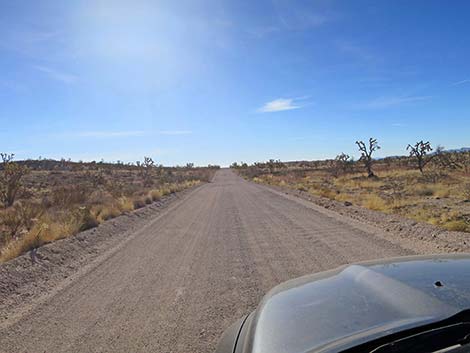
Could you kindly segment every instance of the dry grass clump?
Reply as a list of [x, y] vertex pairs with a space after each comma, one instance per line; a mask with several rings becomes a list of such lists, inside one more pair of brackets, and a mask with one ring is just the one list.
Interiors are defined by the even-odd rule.
[[142, 208], [146, 206], [145, 199], [143, 198], [137, 198], [133, 200], [133, 208], [136, 209]]
[[113, 205], [107, 206], [103, 205], [94, 209], [93, 212], [98, 222], [101, 223], [108, 220], [116, 217], [120, 215], [126, 211], [121, 210], [117, 205]]
[[166, 195], [177, 192], [196, 185], [203, 180], [209, 180], [215, 171], [202, 168], [172, 168], [165, 173], [145, 175], [145, 181], [139, 170], [120, 169], [116, 167], [104, 171], [32, 171], [25, 182], [25, 187], [21, 196], [12, 206], [0, 210], [0, 262], [7, 261], [37, 247], [97, 226], [101, 223], [159, 200]]
[[452, 221], [447, 222], [443, 225], [447, 230], [454, 231], [468, 231], [469, 229], [469, 224], [463, 220], [454, 220]]
[[387, 202], [379, 196], [378, 196], [374, 194], [369, 194], [365, 196], [364, 196], [363, 200], [361, 203], [363, 206], [372, 210], [383, 211], [389, 210], [389, 206]]
[[162, 190], [158, 189], [159, 190], [155, 189], [149, 192], [149, 196], [151, 197], [152, 201], [156, 202], [156, 201], [160, 200], [163, 196], [163, 194]]
[[338, 176], [333, 176], [329, 170], [320, 165], [316, 168], [285, 170], [275, 173], [260, 172], [251, 174], [257, 175], [251, 180], [259, 183], [287, 187], [329, 199], [344, 202], [348, 202], [374, 210], [394, 214], [399, 214], [412, 219], [433, 224], [449, 230], [470, 231], [470, 175], [459, 170], [450, 170], [430, 169], [423, 173], [413, 169], [405, 168], [397, 163], [384, 165], [376, 168], [378, 177], [369, 179], [364, 173], [351, 171]]

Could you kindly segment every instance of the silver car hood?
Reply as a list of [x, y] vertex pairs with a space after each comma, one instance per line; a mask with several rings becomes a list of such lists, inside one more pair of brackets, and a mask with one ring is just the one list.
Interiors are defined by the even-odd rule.
[[466, 309], [470, 309], [470, 256], [466, 255], [456, 256], [446, 255], [437, 257], [416, 257], [393, 259], [385, 261], [362, 263], [289, 281], [271, 290], [262, 301], [251, 320], [242, 352], [270, 353], [337, 352], [397, 332], [448, 318]]

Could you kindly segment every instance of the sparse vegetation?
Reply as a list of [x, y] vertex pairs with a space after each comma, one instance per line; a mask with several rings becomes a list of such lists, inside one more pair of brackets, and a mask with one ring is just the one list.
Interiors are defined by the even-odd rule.
[[378, 144], [377, 140], [373, 138], [369, 138], [369, 141], [368, 146], [362, 141], [356, 141], [356, 145], [357, 145], [361, 154], [360, 161], [363, 162], [365, 168], [368, 174], [368, 178], [375, 177], [375, 175], [372, 169], [373, 161], [374, 161], [372, 157], [373, 153], [377, 150], [381, 148]]
[[350, 156], [344, 153], [340, 153], [342, 154], [337, 155], [334, 161], [333, 170], [333, 176], [338, 177], [339, 175], [348, 173], [351, 169], [353, 164], [353, 161]]
[[[239, 164], [237, 170], [242, 176], [256, 182], [285, 187], [349, 204], [353, 204], [381, 212], [397, 214], [419, 221], [433, 224], [448, 230], [454, 230], [470, 232], [470, 177], [467, 166], [470, 153], [466, 151], [457, 152], [445, 151], [441, 148], [437, 148], [437, 153], [432, 156], [427, 154], [431, 149], [430, 143], [421, 141], [410, 148], [416, 150], [407, 157], [389, 157], [372, 161], [372, 153], [379, 148], [375, 139], [370, 139], [367, 147], [362, 141], [358, 141], [362, 158], [356, 162], [343, 152], [333, 160], [289, 162], [284, 164], [284, 169], [273, 169], [264, 163], [258, 163], [242, 168]], [[377, 170], [381, 178], [370, 178]]]
[[0, 210], [0, 262], [6, 261], [39, 246], [97, 226], [101, 223], [125, 213], [160, 200], [164, 196], [210, 180], [218, 166], [200, 168], [195, 166], [174, 168], [156, 166], [151, 158], [145, 157], [143, 163], [129, 164], [118, 163], [114, 164], [102, 162], [80, 163], [68, 161], [39, 160], [13, 162], [13, 156], [2, 154], [3, 161], [0, 182], [1, 200], [5, 207]]
[[409, 144], [408, 143], [407, 150], [409, 150], [410, 156], [416, 158], [417, 162], [418, 169], [419, 169], [421, 173], [424, 173], [424, 167], [432, 160], [432, 156], [428, 156], [428, 153], [433, 150], [429, 142], [430, 141], [425, 142], [422, 140], [413, 145]]
[[19, 164], [13, 161], [14, 155], [12, 154], [0, 153], [0, 156], [2, 161], [1, 165], [0, 178], [0, 200], [6, 208], [7, 207], [12, 206], [22, 185], [22, 178], [30, 171], [27, 167]]

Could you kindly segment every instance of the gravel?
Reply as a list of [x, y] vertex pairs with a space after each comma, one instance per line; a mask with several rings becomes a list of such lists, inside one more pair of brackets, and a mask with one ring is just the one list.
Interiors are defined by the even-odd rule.
[[434, 227], [291, 191], [271, 188], [245, 181], [229, 170], [220, 170], [212, 182], [167, 198], [161, 202], [105, 223], [97, 228], [40, 248], [38, 252], [39, 264], [32, 265], [28, 254], [0, 266], [0, 351], [8, 352], [212, 352], [221, 334], [232, 322], [253, 310], [264, 294], [272, 287], [288, 279], [358, 261], [405, 255], [460, 251], [468, 249], [464, 239], [468, 235], [438, 230]]

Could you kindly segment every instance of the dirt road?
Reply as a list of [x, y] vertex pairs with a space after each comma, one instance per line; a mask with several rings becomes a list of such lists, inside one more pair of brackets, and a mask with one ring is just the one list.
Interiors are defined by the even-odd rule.
[[331, 268], [346, 263], [375, 258], [412, 254], [413, 252], [376, 234], [374, 230], [295, 198], [243, 180], [228, 170], [220, 170], [212, 183], [203, 186], [190, 193], [163, 216], [156, 220], [143, 232], [126, 243], [93, 270], [80, 277], [16, 323], [0, 332], [0, 352], [212, 352], [220, 334], [231, 322], [252, 310], [265, 292], [278, 283], [294, 277]]

